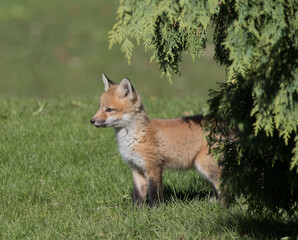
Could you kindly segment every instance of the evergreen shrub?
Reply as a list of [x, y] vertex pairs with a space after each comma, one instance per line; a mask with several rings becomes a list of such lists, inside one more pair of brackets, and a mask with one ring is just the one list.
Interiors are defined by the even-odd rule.
[[[298, 207], [298, 137], [297, 133], [298, 119], [298, 80], [297, 61], [298, 25], [297, 0], [229, 0], [223, 1], [209, 0], [121, 0], [115, 25], [109, 34], [110, 47], [117, 43], [121, 45], [121, 50], [129, 62], [132, 55], [134, 45], [133, 39], [139, 44], [143, 44], [145, 49], [153, 49], [151, 60], [155, 60], [159, 64], [162, 71], [171, 80], [171, 71], [179, 74], [179, 65], [182, 60], [182, 53], [186, 52], [195, 59], [202, 55], [206, 46], [208, 25], [213, 24], [214, 30], [213, 37], [215, 48], [215, 60], [225, 66], [227, 74], [226, 82], [220, 85], [220, 91], [211, 91], [208, 101], [208, 111], [206, 116], [211, 119], [209, 126], [210, 131], [209, 140], [211, 145], [216, 144], [215, 155], [223, 169], [222, 184], [225, 193], [231, 193], [236, 196], [243, 196], [247, 201], [251, 210], [280, 215], [284, 212], [294, 215]], [[226, 140], [235, 125], [239, 130], [237, 138], [232, 140]]]

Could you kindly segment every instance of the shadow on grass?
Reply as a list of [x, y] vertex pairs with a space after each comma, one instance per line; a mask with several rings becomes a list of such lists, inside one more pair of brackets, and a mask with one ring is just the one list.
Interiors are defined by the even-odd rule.
[[163, 188], [164, 204], [167, 204], [172, 202], [176, 200], [181, 201], [188, 202], [196, 199], [198, 200], [206, 198], [210, 198], [212, 195], [212, 191], [210, 191], [207, 189], [203, 189], [198, 190], [197, 188], [179, 189], [176, 189], [169, 185], [165, 184]]
[[[223, 231], [234, 232], [245, 239], [271, 239], [294, 240], [298, 240], [298, 223], [297, 219], [292, 221], [279, 221], [274, 219], [266, 218], [262, 218], [255, 216], [250, 215], [243, 210], [233, 210], [233, 203], [231, 206], [231, 211], [227, 208], [223, 209], [223, 213], [215, 216], [214, 223], [215, 228], [214, 231], [214, 235], [220, 234]], [[177, 190], [172, 186], [165, 184], [164, 187], [164, 203], [166, 205], [178, 200], [178, 201], [189, 202], [193, 200], [209, 199], [212, 195], [212, 191], [207, 188], [201, 189], [196, 188], [178, 189]]]
[[219, 215], [216, 221], [216, 225], [219, 225], [228, 232], [231, 231], [237, 233], [244, 238], [263, 239], [273, 239], [294, 240], [298, 239], [298, 224], [297, 220], [295, 221], [280, 221], [272, 219], [261, 219], [255, 216], [248, 216], [244, 213], [238, 213], [234, 214], [233, 213], [229, 214]]

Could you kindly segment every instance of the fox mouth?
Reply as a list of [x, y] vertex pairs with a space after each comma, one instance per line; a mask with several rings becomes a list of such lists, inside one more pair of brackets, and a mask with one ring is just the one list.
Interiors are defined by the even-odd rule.
[[95, 127], [100, 128], [106, 128], [108, 126], [104, 125], [93, 124]]
[[90, 121], [92, 125], [93, 125], [98, 128], [103, 128], [107, 127], [104, 120], [96, 121], [93, 119], [90, 120]]

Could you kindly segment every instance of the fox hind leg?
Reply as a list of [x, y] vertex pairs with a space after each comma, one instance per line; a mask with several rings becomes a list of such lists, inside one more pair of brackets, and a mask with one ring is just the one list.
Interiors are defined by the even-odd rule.
[[221, 192], [219, 191], [220, 183], [220, 176], [221, 172], [220, 169], [216, 163], [210, 155], [204, 154], [200, 156], [200, 154], [196, 157], [195, 166], [196, 170], [208, 181], [211, 183], [212, 187], [212, 195], [210, 200], [212, 201], [213, 199], [218, 200], [222, 199], [221, 198]]

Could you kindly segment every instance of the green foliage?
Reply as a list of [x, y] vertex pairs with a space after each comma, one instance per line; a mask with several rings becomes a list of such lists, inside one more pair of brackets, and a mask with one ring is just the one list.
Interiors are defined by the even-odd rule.
[[122, 0], [119, 7], [117, 21], [109, 35], [110, 47], [117, 43], [121, 44], [121, 49], [130, 64], [133, 47], [131, 39], [134, 38], [139, 45], [141, 40], [146, 50], [153, 49], [153, 54], [150, 60], [155, 60], [159, 64], [162, 71], [171, 79], [170, 70], [176, 73], [180, 74], [179, 65], [182, 60], [182, 52], [184, 51], [190, 54], [193, 59], [201, 55], [205, 47], [207, 38], [206, 37], [207, 28], [214, 13], [219, 11], [219, 6], [217, 1], [175, 1], [144, 0], [140, 1], [130, 0]]
[[[297, 2], [293, 0], [273, 1], [229, 0], [225, 1], [179, 0], [134, 1], [121, 1], [118, 13], [118, 20], [110, 34], [110, 44], [121, 43], [123, 52], [130, 59], [132, 47], [125, 47], [127, 38], [130, 44], [133, 37], [138, 43], [143, 42], [146, 49], [153, 48], [153, 56], [163, 71], [170, 77], [169, 69], [179, 74], [179, 65], [183, 51], [190, 53], [193, 58], [200, 56], [205, 47], [207, 26], [213, 21], [214, 29], [215, 59], [226, 67], [227, 77], [227, 83], [222, 85], [220, 91], [210, 92], [208, 118], [217, 120], [211, 122], [209, 127], [211, 131], [210, 139], [212, 144], [218, 144], [215, 152], [220, 164], [224, 165], [223, 178], [223, 188], [237, 195], [242, 195], [248, 198], [251, 209], [260, 210], [269, 210], [273, 213], [278, 214], [284, 210], [291, 214], [298, 209], [298, 139], [297, 135], [298, 117], [298, 98], [297, 41], [298, 37], [297, 10]], [[231, 141], [225, 140], [236, 126], [239, 130], [236, 138]]]
[[[236, 1], [227, 3], [215, 17], [215, 24], [221, 32], [214, 35], [216, 47], [224, 46], [226, 50], [217, 52], [216, 59], [226, 66], [227, 72], [228, 84], [222, 86], [220, 92], [211, 92], [209, 100], [209, 118], [216, 118], [219, 122], [211, 126], [213, 135], [210, 139], [219, 144], [217, 151], [220, 162], [224, 167], [223, 184], [226, 190], [238, 195], [242, 194], [247, 198], [251, 208], [255, 210], [269, 209], [273, 214], [279, 214], [284, 210], [293, 215], [298, 207], [298, 166], [297, 155], [298, 97], [297, 52], [297, 26], [295, 22], [297, 11], [297, 5], [292, 1], [255, 1]], [[240, 131], [237, 140], [232, 143], [228, 141], [217, 141], [216, 134], [224, 134], [237, 125]]]
[[[224, 194], [228, 195], [232, 193], [236, 196], [245, 196], [249, 204], [251, 210], [257, 213], [263, 213], [264, 206], [275, 215], [281, 215], [284, 211], [293, 216], [297, 210], [298, 188], [298, 175], [295, 170], [291, 170], [290, 161], [293, 156], [292, 151], [295, 146], [295, 140], [293, 134], [286, 145], [276, 129], [269, 137], [263, 129], [256, 135], [254, 130], [255, 116], [251, 116], [250, 112], [244, 110], [253, 108], [253, 100], [251, 93], [248, 89], [252, 89], [253, 82], [244, 82], [245, 80], [238, 78], [237, 83], [230, 83], [222, 84], [219, 91], [212, 91], [208, 100], [209, 108], [208, 117], [210, 117], [211, 127], [211, 133], [209, 137], [210, 142], [219, 144], [214, 151], [218, 158], [220, 165], [224, 168], [222, 177]], [[231, 133], [238, 137], [231, 139]], [[235, 130], [235, 126], [239, 128]]]

